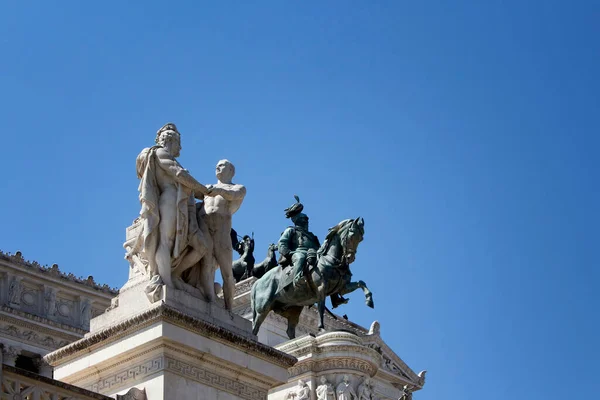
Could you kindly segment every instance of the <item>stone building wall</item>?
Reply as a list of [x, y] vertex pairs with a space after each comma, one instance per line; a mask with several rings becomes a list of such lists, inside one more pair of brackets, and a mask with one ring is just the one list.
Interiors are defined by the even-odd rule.
[[49, 267], [25, 260], [20, 252], [14, 254], [0, 252], [0, 341], [3, 345], [4, 364], [11, 366], [18, 366], [51, 377], [51, 369], [40, 360], [42, 356], [81, 338], [89, 329], [90, 320], [104, 312], [117, 292], [105, 285], [98, 285], [92, 277], [82, 278], [61, 272], [56, 264]]

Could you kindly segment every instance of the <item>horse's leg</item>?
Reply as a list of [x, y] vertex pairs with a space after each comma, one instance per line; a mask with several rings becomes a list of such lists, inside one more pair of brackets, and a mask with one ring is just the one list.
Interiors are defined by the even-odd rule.
[[342, 295], [352, 292], [360, 288], [364, 291], [366, 305], [374, 309], [374, 303], [372, 297], [372, 292], [368, 288], [364, 281], [360, 280], [362, 281], [348, 283], [345, 287], [340, 290], [339, 294]]
[[262, 324], [270, 311], [271, 310], [267, 310], [262, 312], [258, 312], [254, 311], [253, 314], [253, 324], [252, 322], [253, 327], [252, 331], [254, 335], [257, 335]]
[[291, 307], [286, 311], [286, 315], [288, 320], [287, 336], [288, 334], [289, 339], [293, 339], [296, 337], [295, 332], [296, 327], [298, 324], [300, 315], [303, 309], [302, 305], [295, 307]]
[[262, 299], [256, 299], [256, 287], [253, 287], [251, 294], [251, 306], [253, 314], [252, 325], [252, 331], [254, 335], [257, 335], [262, 324], [271, 310], [270, 305], [264, 304], [258, 304], [256, 300], [260, 301]]
[[325, 330], [324, 323], [324, 316], [326, 304], [325, 299], [323, 299], [318, 302], [319, 321], [319, 325], [318, 327], [319, 331]]

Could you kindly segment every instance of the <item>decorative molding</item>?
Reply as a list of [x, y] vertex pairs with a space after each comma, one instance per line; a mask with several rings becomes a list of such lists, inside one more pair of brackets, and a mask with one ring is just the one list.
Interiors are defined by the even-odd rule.
[[116, 400], [147, 400], [147, 396], [146, 393], [145, 388], [141, 390], [137, 388], [133, 387], [128, 392], [123, 395], [116, 395]]
[[372, 377], [377, 373], [378, 367], [370, 362], [354, 358], [338, 357], [331, 357], [323, 360], [308, 360], [299, 362], [298, 364], [288, 369], [288, 373], [291, 378], [301, 375], [308, 372], [319, 372], [339, 369], [344, 370], [355, 371]]
[[14, 254], [4, 252], [0, 250], [0, 259], [22, 267], [39, 273], [48, 275], [52, 277], [83, 285], [88, 287], [114, 296], [118, 294], [118, 289], [109, 287], [107, 284], [100, 285], [95, 282], [93, 276], [88, 276], [87, 278], [77, 277], [71, 273], [65, 273], [60, 270], [57, 264], [53, 264], [51, 267], [43, 266], [36, 261], [29, 261], [24, 259], [21, 252], [18, 251]]
[[156, 303], [152, 308], [113, 326], [93, 333], [67, 346], [45, 356], [46, 361], [51, 364], [55, 364], [59, 361], [72, 356], [79, 352], [102, 342], [113, 341], [129, 333], [134, 329], [139, 329], [141, 325], [151, 324], [159, 320], [175, 324], [185, 329], [200, 333], [212, 339], [229, 345], [234, 344], [236, 348], [240, 348], [257, 357], [269, 360], [287, 368], [298, 362], [296, 358], [271, 347], [247, 338], [214, 324], [194, 318], [162, 303]]
[[267, 391], [244, 382], [232, 379], [222, 375], [217, 374], [215, 370], [208, 370], [172, 357], [166, 356], [165, 359], [166, 362], [165, 369], [178, 374], [186, 378], [192, 379], [205, 385], [219, 389], [249, 400], [263, 400], [267, 398]]
[[257, 280], [257, 278], [255, 277], [251, 277], [239, 282], [235, 285], [234, 297], [237, 297], [250, 291], [253, 285]]
[[[130, 365], [97, 382], [87, 386], [88, 389], [97, 392], [113, 392], [119, 388], [131, 383], [139, 382], [149, 376], [160, 371], [168, 371], [211, 387], [216, 388], [249, 400], [267, 399], [267, 390], [260, 388], [248, 383], [233, 379], [218, 373], [219, 369], [224, 369], [220, 366], [213, 368], [206, 368], [199, 364], [193, 364], [167, 354], [161, 354], [131, 367], [132, 358], [118, 364]], [[146, 354], [162, 347], [171, 348], [171, 346], [160, 345], [143, 353]], [[95, 376], [100, 372], [105, 371], [108, 367], [82, 378], [83, 379]], [[240, 372], [227, 368], [234, 373]], [[208, 361], [203, 358], [203, 362]]]
[[398, 357], [381, 338], [377, 336], [374, 341], [368, 344], [376, 344], [380, 348], [382, 356], [382, 361], [381, 366], [382, 370], [389, 372], [400, 377], [404, 380], [407, 380], [415, 386], [422, 388], [422, 386], [419, 382], [420, 380], [417, 374], [409, 368], [399, 356]]
[[[6, 306], [1, 306], [0, 311], [9, 315], [0, 314], [0, 321], [11, 323], [17, 325], [42, 333], [54, 335], [72, 341], [81, 338], [87, 331], [74, 326], [58, 322], [23, 311]], [[57, 330], [58, 329], [66, 331], [70, 331], [71, 335]]]
[[[87, 386], [88, 389], [95, 392], [109, 391], [113, 388], [123, 386], [123, 384], [130, 381], [141, 380], [154, 373], [164, 369], [165, 361], [164, 354], [149, 360], [146, 360], [137, 365], [129, 366], [117, 372], [106, 378], [101, 379], [100, 381]], [[123, 362], [124, 366], [129, 364], [127, 362]]]
[[[60, 395], [55, 398], [58, 400], [73, 400], [85, 397], [100, 400], [114, 400], [113, 398], [106, 396], [72, 385], [17, 368], [4, 364], [2, 367], [4, 373], [2, 378], [3, 388], [13, 388], [16, 386], [11, 384], [6, 380], [14, 382], [14, 376], [9, 375], [15, 375], [19, 377], [18, 382], [25, 383], [23, 377], [28, 378], [28, 380], [52, 387], [51, 393], [56, 393]], [[20, 393], [12, 393], [7, 398], [16, 399], [21, 398], [23, 399], [28, 398], [21, 389]], [[50, 392], [49, 388], [41, 388], [43, 391]], [[54, 398], [51, 395], [47, 398]], [[3, 398], [6, 398], [3, 392]], [[65, 391], [71, 393], [64, 393]]]
[[14, 325], [0, 326], [0, 334], [12, 337], [33, 345], [42, 347], [51, 350], [55, 350], [61, 347], [68, 345], [70, 341], [64, 340], [59, 340], [49, 335], [45, 336], [39, 334], [31, 330], [23, 330]]

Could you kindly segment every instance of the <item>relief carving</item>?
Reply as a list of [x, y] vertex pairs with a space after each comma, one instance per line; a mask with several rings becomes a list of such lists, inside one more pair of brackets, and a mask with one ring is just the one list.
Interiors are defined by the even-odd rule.
[[20, 304], [22, 288], [21, 285], [22, 276], [14, 276], [11, 281], [8, 292], [9, 305], [18, 305]]
[[44, 315], [48, 317], [53, 317], [56, 312], [56, 301], [57, 291], [55, 288], [46, 286], [44, 289]]
[[316, 389], [317, 400], [335, 400], [335, 390], [332, 384], [327, 380], [326, 376], [321, 376], [320, 380], [320, 384]]
[[290, 390], [286, 395], [286, 399], [295, 400], [309, 400], [310, 396], [310, 389], [306, 382], [300, 379], [296, 388]]

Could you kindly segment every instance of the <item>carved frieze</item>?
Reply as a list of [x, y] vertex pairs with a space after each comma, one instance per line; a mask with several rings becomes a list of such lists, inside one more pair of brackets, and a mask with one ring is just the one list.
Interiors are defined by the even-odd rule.
[[298, 376], [308, 372], [319, 372], [333, 370], [344, 370], [353, 371], [370, 376], [374, 376], [378, 368], [371, 363], [363, 360], [352, 358], [333, 357], [317, 361], [311, 360], [300, 362], [288, 370], [289, 376], [292, 377]]
[[0, 334], [14, 338], [26, 343], [36, 346], [40, 346], [49, 350], [55, 350], [61, 347], [68, 345], [69, 341], [62, 339], [60, 339], [47, 335], [40, 334], [32, 330], [19, 327], [12, 325], [0, 325]]
[[142, 380], [147, 376], [163, 370], [175, 373], [186, 378], [249, 400], [262, 400], [267, 398], [267, 391], [263, 389], [241, 381], [218, 373], [218, 369], [214, 368], [205, 368], [197, 363], [191, 364], [184, 360], [165, 354], [160, 354], [148, 360], [143, 361], [136, 365], [132, 365], [132, 362], [124, 363], [128, 366], [109, 376], [97, 382], [87, 386], [87, 389], [100, 393], [113, 391], [120, 387], [127, 386], [128, 382], [132, 382]]

